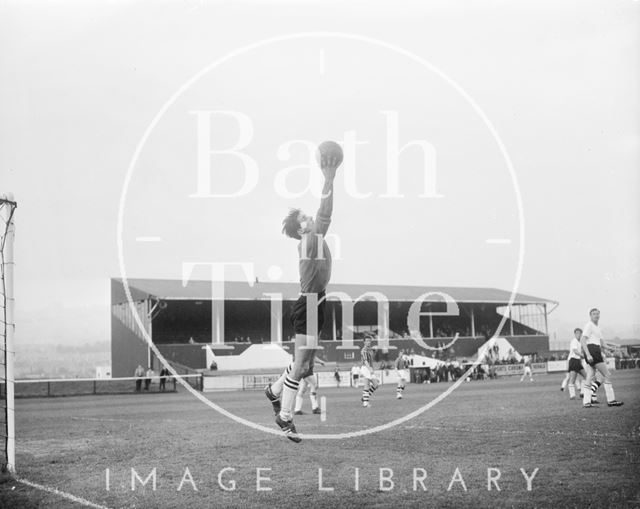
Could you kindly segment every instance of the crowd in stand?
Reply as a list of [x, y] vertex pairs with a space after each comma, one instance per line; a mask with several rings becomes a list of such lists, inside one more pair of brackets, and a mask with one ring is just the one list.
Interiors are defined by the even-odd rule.
[[637, 352], [632, 354], [625, 358], [616, 358], [616, 369], [633, 369], [640, 368], [640, 356]]

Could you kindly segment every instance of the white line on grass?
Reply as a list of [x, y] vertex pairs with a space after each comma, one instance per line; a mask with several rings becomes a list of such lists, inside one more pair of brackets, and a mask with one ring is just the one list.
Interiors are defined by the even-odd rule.
[[30, 487], [34, 488], [50, 493], [57, 495], [82, 505], [98, 509], [110, 509], [106, 506], [103, 506], [92, 502], [77, 496], [67, 493], [56, 488], [46, 486], [35, 483], [22, 478], [16, 477], [15, 480]]
[[[127, 419], [105, 418], [98, 418], [84, 417], [72, 416], [71, 419], [74, 420], [90, 421], [101, 422], [130, 422], [131, 420], [132, 419]], [[162, 420], [165, 421], [167, 420]]]
[[[538, 430], [536, 431], [524, 429], [520, 430], [499, 430], [495, 429], [491, 431], [483, 428], [454, 427], [448, 426], [429, 426], [422, 424], [417, 425], [398, 425], [397, 428], [404, 430], [421, 430], [440, 431], [489, 435], [493, 434], [512, 435], [535, 435], [547, 437], [554, 436], [565, 436], [578, 439], [585, 436], [592, 438], [619, 440], [627, 438], [630, 435], [622, 433], [612, 433], [595, 431], [589, 432], [569, 432], [558, 430]], [[323, 424], [323, 427], [338, 429], [344, 428], [344, 424]]]

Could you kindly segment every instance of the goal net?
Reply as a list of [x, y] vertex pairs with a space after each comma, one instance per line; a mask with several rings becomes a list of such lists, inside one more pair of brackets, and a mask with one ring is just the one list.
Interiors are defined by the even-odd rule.
[[14, 310], [13, 275], [14, 264], [13, 253], [13, 245], [15, 233], [14, 218], [16, 203], [11, 194], [2, 194], [0, 198], [0, 328], [1, 335], [0, 358], [0, 468], [1, 472], [15, 472], [14, 398], [14, 380], [13, 369], [14, 355], [13, 338], [15, 330]]

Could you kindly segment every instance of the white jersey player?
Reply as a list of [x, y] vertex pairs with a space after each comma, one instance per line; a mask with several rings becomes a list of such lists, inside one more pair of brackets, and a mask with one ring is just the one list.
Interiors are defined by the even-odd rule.
[[587, 365], [587, 377], [586, 386], [583, 392], [583, 407], [588, 408], [592, 407], [592, 395], [594, 394], [591, 385], [595, 378], [596, 372], [600, 372], [603, 377], [603, 383], [608, 406], [620, 406], [624, 403], [616, 400], [611, 379], [611, 375], [602, 355], [602, 351], [604, 347], [603, 335], [598, 325], [600, 316], [600, 311], [596, 308], [590, 309], [590, 320], [585, 326], [582, 332], [581, 341], [582, 352], [584, 352]]
[[574, 338], [571, 340], [568, 361], [568, 371], [569, 379], [568, 386], [570, 399], [575, 399], [576, 396], [575, 383], [577, 375], [580, 374], [585, 380], [587, 376], [582, 363], [582, 350], [580, 340], [582, 333], [582, 329], [576, 328], [574, 331]]
[[524, 372], [520, 380], [521, 383], [525, 378], [528, 375], [531, 382], [533, 382], [533, 379], [531, 366], [532, 360], [531, 362], [531, 357], [527, 355], [525, 355], [523, 359], [524, 363]]

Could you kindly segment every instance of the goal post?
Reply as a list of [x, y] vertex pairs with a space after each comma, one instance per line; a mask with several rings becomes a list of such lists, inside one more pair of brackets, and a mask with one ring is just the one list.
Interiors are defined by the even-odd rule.
[[14, 213], [17, 205], [12, 193], [0, 194], [0, 307], [0, 329], [2, 333], [0, 357], [0, 400], [2, 416], [0, 435], [1, 448], [0, 469], [5, 472], [15, 473], [14, 385], [14, 374], [13, 370], [15, 353], [14, 344], [15, 325], [14, 310], [15, 303], [13, 282], [14, 270], [14, 252], [13, 252], [15, 233]]

